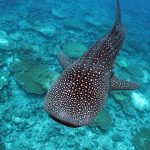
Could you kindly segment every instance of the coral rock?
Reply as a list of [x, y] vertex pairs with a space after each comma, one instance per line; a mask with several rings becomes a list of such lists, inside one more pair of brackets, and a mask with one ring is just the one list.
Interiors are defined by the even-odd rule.
[[72, 57], [76, 58], [81, 57], [81, 56], [87, 49], [87, 47], [83, 44], [79, 42], [72, 42], [65, 44], [63, 47], [63, 51], [68, 57]]
[[59, 74], [55, 72], [56, 73], [50, 73], [52, 72], [48, 70], [47, 67], [41, 64], [37, 64], [37, 62], [30, 62], [22, 61], [24, 62], [19, 62], [14, 65], [12, 69], [15, 73], [14, 75], [16, 80], [23, 89], [30, 93], [39, 94], [44, 94], [49, 88], [52, 83], [59, 75]]
[[150, 129], [145, 127], [142, 127], [138, 133], [134, 136], [133, 142], [136, 149], [137, 150], [149, 150], [150, 146], [149, 148], [150, 144]]
[[139, 64], [135, 65], [134, 63], [134, 65], [130, 65], [126, 68], [129, 73], [134, 76], [143, 77], [144, 75], [143, 70], [143, 66], [142, 66]]
[[89, 16], [85, 17], [86, 22], [91, 25], [97, 27], [99, 27], [101, 24], [100, 19], [96, 17], [92, 16]]
[[69, 27], [75, 29], [81, 29], [82, 27], [80, 20], [73, 18], [66, 18], [66, 20], [65, 18], [63, 22], [66, 27]]
[[112, 118], [110, 114], [106, 108], [103, 108], [97, 116], [95, 120], [94, 125], [99, 127], [100, 128], [104, 130], [106, 130], [110, 128], [112, 123]]
[[1, 90], [4, 86], [8, 85], [9, 79], [9, 74], [5, 72], [2, 70], [0, 70], [0, 88]]

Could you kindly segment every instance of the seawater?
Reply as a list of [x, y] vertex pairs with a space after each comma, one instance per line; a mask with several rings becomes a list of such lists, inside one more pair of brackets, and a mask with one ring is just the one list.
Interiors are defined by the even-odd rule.
[[0, 93], [0, 150], [93, 150], [150, 150], [150, 55], [150, 22], [149, 18], [150, 14], [150, 2], [147, 0], [120, 0], [121, 8], [121, 15], [126, 31], [125, 41], [117, 57], [114, 66], [114, 73], [119, 78], [140, 83], [140, 89], [131, 91], [111, 91], [105, 103], [105, 110], [100, 114], [100, 118], [95, 122], [88, 126], [77, 128], [69, 128], [58, 123], [49, 118], [43, 107], [45, 96], [47, 91], [56, 79], [63, 71], [57, 59], [57, 54], [61, 51], [71, 58], [75, 60], [81, 57], [84, 52], [90, 48], [93, 44], [107, 33], [111, 29], [115, 19], [116, 7], [116, 0], [111, 0], [46, 0], [0, 0]]

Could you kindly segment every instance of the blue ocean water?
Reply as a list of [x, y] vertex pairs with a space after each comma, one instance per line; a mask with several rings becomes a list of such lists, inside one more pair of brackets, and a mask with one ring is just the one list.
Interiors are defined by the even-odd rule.
[[126, 33], [123, 45], [119, 52], [114, 65], [114, 73], [119, 78], [140, 83], [140, 87], [138, 90], [126, 91], [114, 91], [110, 93], [104, 105], [105, 108], [98, 119], [90, 125], [78, 128], [70, 128], [60, 124], [51, 119], [44, 110], [44, 102], [46, 93], [52, 84], [63, 71], [57, 59], [56, 55], [62, 51], [69, 57], [75, 60], [78, 58], [98, 40], [104, 36], [112, 27], [115, 21], [116, 9], [116, 1], [114, 0], [29, 0], [0, 0], [0, 93], [0, 150], [93, 150], [150, 150], [150, 55], [150, 18], [150, 2], [147, 0], [120, 0], [122, 21], [125, 27]]

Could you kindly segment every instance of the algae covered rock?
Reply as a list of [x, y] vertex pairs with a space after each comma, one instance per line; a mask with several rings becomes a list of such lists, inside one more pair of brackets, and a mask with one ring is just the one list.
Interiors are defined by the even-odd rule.
[[6, 62], [6, 56], [4, 54], [0, 53], [0, 66], [4, 65]]
[[96, 118], [94, 122], [94, 126], [98, 126], [100, 128], [104, 130], [106, 130], [110, 128], [112, 124], [112, 118], [110, 114], [106, 108], [103, 108], [99, 113]]
[[50, 37], [54, 36], [54, 35], [56, 32], [56, 27], [52, 24], [44, 23], [40, 23], [42, 24], [39, 24], [32, 29], [46, 36]]
[[[148, 69], [149, 74], [150, 72], [150, 66], [149, 59], [148, 59], [145, 66], [144, 66], [147, 71]], [[149, 55], [149, 57], [150, 57], [150, 56]]]
[[122, 80], [125, 80], [130, 81], [131, 77], [131, 76], [126, 70], [122, 70], [118, 72], [118, 76], [120, 76]]
[[0, 150], [6, 150], [6, 147], [3, 141], [2, 140], [1, 136], [0, 139]]
[[64, 26], [75, 29], [82, 29], [82, 25], [81, 21], [75, 18], [66, 18], [65, 20], [64, 18], [63, 24], [64, 22]]
[[28, 61], [18, 61], [17, 63], [16, 61], [14, 65], [13, 63], [11, 70], [16, 73], [21, 72], [25, 72], [31, 69], [32, 67], [32, 63]]
[[0, 49], [10, 51], [16, 49], [16, 42], [10, 38], [9, 37], [5, 31], [0, 30]]
[[150, 147], [150, 128], [142, 127], [138, 133], [134, 136], [133, 142], [136, 149], [137, 150], [149, 150], [150, 149], [149, 145]]
[[7, 33], [5, 31], [1, 30], [0, 31], [0, 37], [2, 38], [6, 38], [7, 37]]
[[53, 16], [57, 17], [58, 18], [62, 19], [66, 17], [66, 15], [64, 11], [65, 10], [53, 8], [52, 11]]
[[17, 49], [16, 48], [16, 42], [10, 39], [1, 39], [0, 37], [0, 49], [6, 50], [9, 51]]
[[121, 67], [124, 68], [126, 68], [128, 65], [128, 60], [123, 56], [118, 56], [116, 59], [117, 64]]
[[19, 85], [26, 91], [30, 93], [39, 94], [44, 94], [50, 87], [50, 86], [52, 83], [59, 75], [57, 72], [51, 72], [50, 69], [49, 71], [45, 65], [39, 64], [36, 62], [31, 62], [21, 61], [23, 62], [19, 62], [13, 65], [12, 69], [15, 73], [14, 72], [14, 76]]
[[143, 70], [143, 66], [139, 64], [131, 64], [130, 66], [129, 64], [127, 68], [126, 68], [129, 73], [134, 76], [141, 77], [145, 76], [144, 75]]
[[[53, 82], [53, 81], [57, 80], [56, 79], [59, 75], [59, 73], [54, 72], [50, 72], [48, 69], [43, 66], [40, 66], [40, 69], [39, 67], [35, 68], [33, 76], [33, 80], [37, 83], [41, 85], [43, 89], [44, 88], [46, 90], [47, 90], [51, 87], [50, 86]], [[41, 70], [43, 71], [39, 71], [39, 69]]]
[[21, 85], [23, 89], [25, 89], [27, 92], [37, 94], [43, 94], [47, 91], [43, 89], [40, 84], [36, 83], [33, 79], [32, 72], [22, 72], [20, 73], [16, 73], [15, 76], [16, 81], [20, 84], [18, 85]]
[[100, 19], [98, 17], [92, 16], [89, 16], [85, 17], [86, 22], [91, 25], [97, 27], [99, 27], [101, 24]]
[[125, 99], [125, 100], [120, 102], [125, 113], [129, 115], [135, 115], [135, 109], [133, 107], [130, 99]]
[[117, 103], [121, 104], [122, 107], [124, 112], [129, 115], [135, 115], [135, 110], [132, 105], [131, 100], [129, 96], [126, 91], [113, 91], [112, 93], [114, 98]]
[[8, 85], [9, 79], [9, 74], [6, 72], [2, 70], [0, 70], [0, 88], [1, 90], [4, 86]]
[[22, 39], [22, 32], [16, 31], [17, 32], [13, 32], [9, 34], [9, 36], [12, 40], [17, 41], [21, 39]]
[[87, 47], [83, 44], [79, 42], [72, 42], [65, 44], [63, 47], [63, 51], [68, 57], [72, 57], [77, 58], [81, 57], [83, 54], [87, 49]]
[[150, 148], [150, 140], [148, 141], [146, 141], [145, 144], [144, 148], [146, 148], [143, 150], [149, 150]]
[[115, 100], [118, 101], [125, 101], [123, 100], [127, 99], [127, 94], [126, 96], [125, 92], [121, 91], [113, 91], [112, 93], [114, 97]]

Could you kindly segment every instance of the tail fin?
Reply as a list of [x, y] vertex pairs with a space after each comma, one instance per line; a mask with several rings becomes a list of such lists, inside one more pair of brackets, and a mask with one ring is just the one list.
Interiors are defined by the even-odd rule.
[[118, 0], [116, 0], [116, 4], [117, 2], [116, 7], [117, 5], [116, 12], [116, 20], [115, 24], [120, 24], [121, 22], [121, 16], [120, 5], [120, 1]]
[[[123, 24], [121, 20], [121, 14], [120, 5], [120, 1], [118, 0], [116, 0], [116, 19], [114, 25], [110, 31], [100, 40], [87, 52], [85, 53], [81, 59], [82, 59], [84, 64], [88, 64], [90, 66], [91, 65], [92, 67], [94, 63], [95, 66], [100, 66], [100, 70], [101, 68], [102, 70], [105, 65], [105, 68], [112, 68], [113, 66], [114, 61], [123, 43], [125, 32]], [[89, 63], [92, 63], [90, 65], [89, 64]], [[103, 66], [102, 64], [103, 62]], [[102, 65], [103, 67], [101, 67]]]

